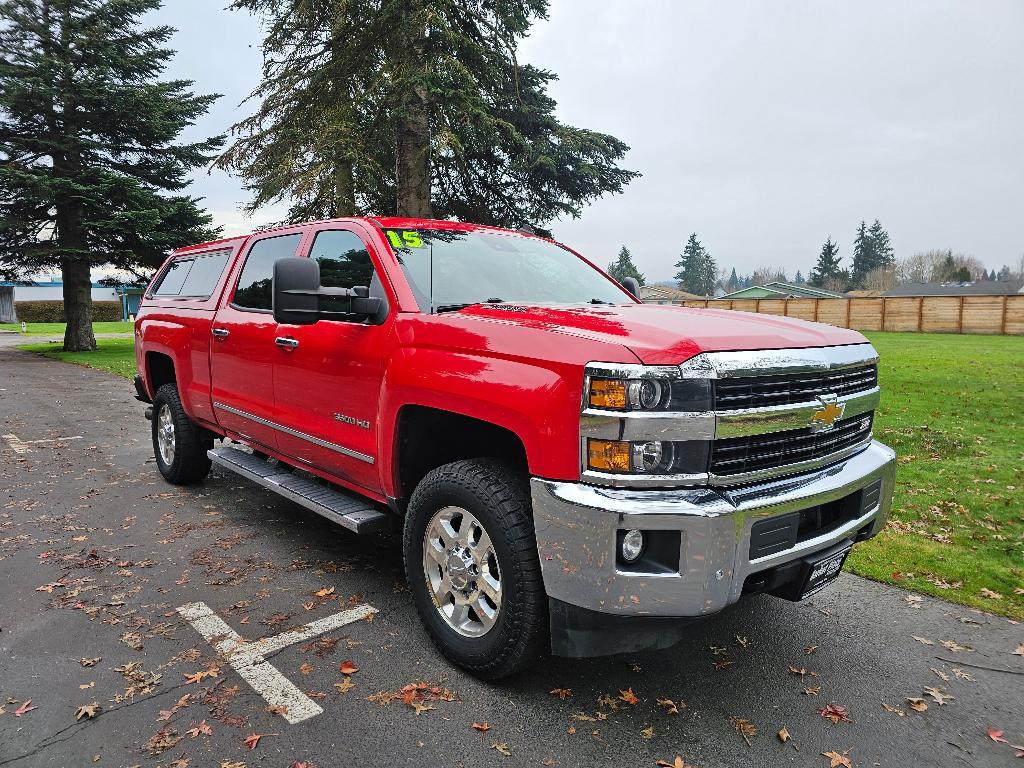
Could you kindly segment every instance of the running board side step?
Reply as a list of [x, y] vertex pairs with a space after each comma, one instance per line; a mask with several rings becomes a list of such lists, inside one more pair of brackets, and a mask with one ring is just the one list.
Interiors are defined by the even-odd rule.
[[317, 482], [307, 477], [283, 470], [280, 465], [231, 447], [222, 447], [208, 450], [207, 455], [215, 464], [250, 480], [354, 532], [362, 534], [383, 530], [387, 524], [387, 515], [372, 506], [370, 502], [355, 494]]

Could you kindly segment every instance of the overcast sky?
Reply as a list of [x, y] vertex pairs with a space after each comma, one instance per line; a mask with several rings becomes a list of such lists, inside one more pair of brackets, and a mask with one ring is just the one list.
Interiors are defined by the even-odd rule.
[[[552, 0], [549, 20], [538, 22], [520, 50], [520, 59], [554, 71], [560, 79], [551, 87], [561, 121], [618, 136], [632, 147], [623, 166], [643, 173], [622, 195], [605, 197], [586, 208], [579, 219], [554, 222], [555, 236], [605, 265], [625, 243], [649, 281], [670, 278], [686, 237], [694, 231], [722, 266], [747, 273], [760, 266], [778, 265], [807, 275], [825, 238], [832, 235], [847, 266], [858, 221], [879, 218], [890, 233], [898, 258], [937, 247], [977, 255], [990, 269], [1019, 262], [1024, 245], [1024, 1], [793, 2]], [[238, 106], [260, 79], [259, 23], [245, 14], [218, 9], [227, 0], [171, 0], [152, 18], [179, 29], [172, 44], [179, 51], [168, 74], [195, 80], [197, 91], [225, 94], [191, 135], [215, 135], [252, 111], [253, 104]], [[193, 187], [229, 235], [281, 218], [282, 210], [264, 210], [250, 220], [239, 211], [247, 197], [237, 180], [218, 171], [197, 173]]]

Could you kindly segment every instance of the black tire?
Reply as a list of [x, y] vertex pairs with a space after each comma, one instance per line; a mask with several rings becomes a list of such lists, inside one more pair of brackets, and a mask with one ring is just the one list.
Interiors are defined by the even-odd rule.
[[[158, 468], [165, 479], [174, 485], [185, 485], [199, 482], [208, 475], [211, 464], [206, 452], [213, 447], [213, 436], [205, 430], [192, 423], [184, 410], [175, 384], [165, 384], [158, 389], [153, 401], [152, 436], [154, 454]], [[162, 454], [158, 432], [161, 428], [161, 414], [166, 408], [173, 431], [170, 440], [173, 444], [173, 454], [169, 463]]]
[[[527, 480], [496, 459], [473, 459], [446, 464], [428, 473], [416, 488], [411, 498], [404, 524], [403, 543], [406, 574], [419, 615], [439, 651], [455, 664], [483, 679], [497, 680], [521, 671], [547, 652], [549, 647], [548, 608], [537, 550]], [[492, 627], [480, 637], [467, 637], [457, 632], [441, 614], [428, 583], [424, 561], [424, 543], [426, 528], [435, 514], [448, 506], [460, 507], [474, 515], [490, 537], [500, 576], [502, 594], [501, 603]]]

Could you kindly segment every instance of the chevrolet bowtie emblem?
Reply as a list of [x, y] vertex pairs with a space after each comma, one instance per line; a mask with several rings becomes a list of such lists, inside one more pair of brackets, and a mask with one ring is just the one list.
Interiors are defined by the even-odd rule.
[[836, 395], [822, 395], [817, 398], [822, 407], [811, 415], [810, 425], [811, 431], [826, 431], [832, 429], [837, 421], [843, 416], [845, 409], [845, 403], [838, 403]]

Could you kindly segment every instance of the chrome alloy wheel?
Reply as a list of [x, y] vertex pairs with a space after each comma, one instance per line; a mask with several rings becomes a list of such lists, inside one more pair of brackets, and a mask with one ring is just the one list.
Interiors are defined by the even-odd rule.
[[164, 465], [169, 467], [173, 464], [175, 456], [175, 427], [172, 413], [168, 404], [164, 403], [161, 406], [157, 415], [156, 435], [157, 439], [157, 448]]
[[474, 515], [461, 507], [449, 506], [443, 508], [433, 515], [426, 528], [423, 545], [423, 567], [433, 602], [448, 625], [461, 635], [469, 637], [481, 637], [492, 629], [498, 617], [502, 600], [502, 582], [495, 551], [488, 533]]

